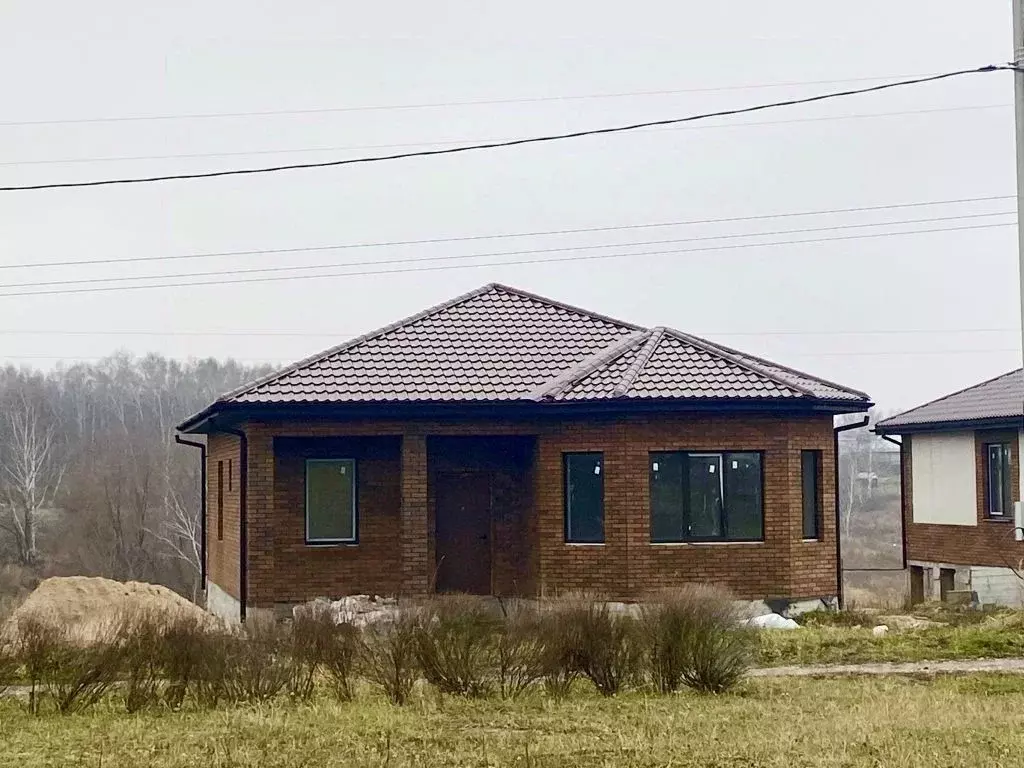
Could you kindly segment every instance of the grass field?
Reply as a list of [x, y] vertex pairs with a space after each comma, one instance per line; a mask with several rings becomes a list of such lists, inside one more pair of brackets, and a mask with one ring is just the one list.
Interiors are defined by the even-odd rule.
[[806, 627], [792, 631], [760, 633], [756, 665], [771, 666], [809, 664], [931, 661], [937, 660], [1024, 657], [1024, 630], [1014, 626], [967, 625], [963, 626], [940, 626], [923, 629], [892, 632], [882, 637], [873, 637], [870, 629], [862, 627]]
[[263, 708], [243, 707], [205, 712], [154, 712], [131, 717], [103, 705], [82, 715], [31, 717], [13, 701], [0, 702], [0, 764], [28, 768], [44, 766], [266, 767], [329, 766], [665, 766], [885, 766], [895, 768], [915, 766], [1024, 766], [1024, 678], [979, 675], [936, 679], [763, 680], [747, 682], [738, 693], [719, 696], [630, 694], [606, 700], [583, 690], [561, 703], [538, 696], [511, 703], [462, 700], [424, 693], [403, 709], [371, 697], [349, 704], [322, 702], [302, 707], [284, 702]]

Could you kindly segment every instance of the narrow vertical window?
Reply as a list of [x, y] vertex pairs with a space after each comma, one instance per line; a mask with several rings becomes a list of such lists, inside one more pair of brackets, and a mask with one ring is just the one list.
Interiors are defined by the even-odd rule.
[[803, 539], [820, 539], [820, 523], [822, 516], [822, 499], [821, 488], [822, 466], [822, 450], [802, 450], [801, 455], [802, 515]]
[[594, 453], [565, 453], [563, 459], [564, 463], [565, 533], [566, 541], [572, 543], [604, 543], [603, 453]]
[[988, 516], [999, 518], [1012, 516], [1013, 512], [1011, 461], [1010, 444], [1006, 443], [985, 444], [986, 470], [986, 511]]
[[307, 459], [306, 464], [306, 543], [330, 544], [335, 543], [355, 543], [357, 539], [357, 501], [356, 464], [354, 459]]
[[223, 540], [224, 524], [224, 468], [223, 461], [217, 461], [217, 494], [216, 498], [217, 514], [217, 537], [218, 541]]

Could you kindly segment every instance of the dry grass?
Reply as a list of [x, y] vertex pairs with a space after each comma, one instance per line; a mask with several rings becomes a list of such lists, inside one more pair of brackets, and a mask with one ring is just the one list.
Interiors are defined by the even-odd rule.
[[573, 766], [700, 766], [769, 768], [840, 767], [934, 768], [959, 765], [965, 768], [1024, 765], [1024, 734], [1019, 726], [1024, 703], [1024, 678], [973, 676], [927, 682], [901, 679], [800, 680], [747, 682], [739, 693], [711, 697], [686, 694], [653, 697], [635, 693], [610, 698], [579, 693], [558, 704], [532, 693], [514, 702], [415, 696], [410, 706], [396, 710], [381, 699], [368, 698], [355, 705], [320, 700], [308, 706], [251, 706], [181, 713], [148, 711], [130, 717], [103, 705], [83, 715], [61, 719], [57, 729], [53, 717], [33, 718], [12, 702], [0, 702], [1, 765], [34, 768], [55, 765], [143, 765], [159, 768], [250, 766], [254, 768], [297, 768], [304, 765], [422, 767], [457, 765], [559, 768]]
[[917, 630], [891, 631], [883, 637], [874, 637], [870, 629], [860, 626], [808, 626], [794, 631], [767, 631], [759, 633], [757, 664], [764, 666], [840, 663], [903, 662], [956, 659], [1005, 658], [1024, 656], [1024, 634], [1018, 625], [1009, 624], [992, 626], [982, 623], [962, 626], [937, 626]]

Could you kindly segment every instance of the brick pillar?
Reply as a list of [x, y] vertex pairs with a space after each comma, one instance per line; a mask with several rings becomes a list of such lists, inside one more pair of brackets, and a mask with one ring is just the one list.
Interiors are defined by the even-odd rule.
[[404, 595], [426, 594], [429, 590], [430, 570], [428, 559], [428, 506], [427, 483], [427, 452], [425, 436], [420, 434], [404, 434], [402, 440], [401, 469], [401, 527], [400, 540], [402, 571], [401, 588]]
[[247, 530], [248, 536], [248, 566], [247, 605], [262, 608], [271, 608], [276, 598], [274, 591], [274, 464], [273, 437], [267, 425], [251, 424], [244, 427], [248, 438]]

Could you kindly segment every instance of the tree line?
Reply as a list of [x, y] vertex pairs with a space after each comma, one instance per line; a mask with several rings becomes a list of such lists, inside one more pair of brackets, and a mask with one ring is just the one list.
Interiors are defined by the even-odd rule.
[[181, 362], [153, 354], [139, 358], [120, 353], [93, 363], [81, 363], [44, 372], [27, 368], [0, 367], [0, 595], [24, 591], [48, 575], [99, 575], [123, 581], [134, 580], [161, 583], [193, 599], [199, 590], [199, 452], [173, 443], [173, 427], [226, 391], [266, 373], [268, 369], [208, 359]]

